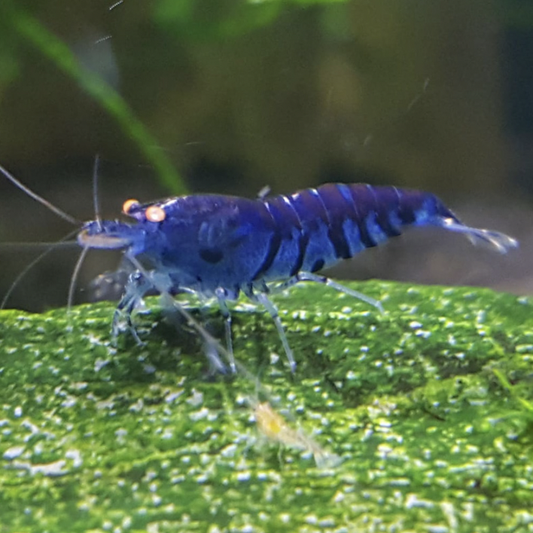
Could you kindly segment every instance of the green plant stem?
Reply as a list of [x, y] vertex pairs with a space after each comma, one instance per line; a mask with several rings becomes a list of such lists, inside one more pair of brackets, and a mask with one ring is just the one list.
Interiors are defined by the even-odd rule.
[[29, 42], [56, 65], [59, 69], [68, 75], [78, 83], [80, 87], [109, 112], [129, 138], [135, 142], [141, 151], [156, 170], [159, 179], [173, 194], [183, 194], [187, 192], [184, 182], [176, 171], [171, 162], [162, 151], [157, 148], [159, 143], [136, 116], [121, 96], [99, 76], [83, 67], [69, 47], [49, 31], [37, 20], [13, 2], [5, 0], [3, 7], [11, 26], [24, 40]]

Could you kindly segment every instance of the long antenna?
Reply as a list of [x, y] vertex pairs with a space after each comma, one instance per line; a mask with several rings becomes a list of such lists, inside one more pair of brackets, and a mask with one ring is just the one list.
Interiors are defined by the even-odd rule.
[[101, 224], [101, 220], [99, 200], [98, 193], [98, 174], [100, 158], [99, 159], [99, 154], [96, 154], [93, 169], [93, 201], [95, 220], [98, 224], [98, 228], [101, 229], [102, 225]]
[[[0, 310], [5, 308], [7, 302], [14, 290], [18, 285], [19, 283], [27, 273], [50, 253], [54, 250], [56, 250], [62, 245], [67, 244], [70, 246], [78, 243], [72, 242], [65, 243], [65, 241], [75, 234], [79, 230], [75, 230], [67, 235], [57, 243], [38, 243], [40, 245], [46, 245], [47, 249], [25, 267], [17, 276], [4, 296], [0, 304]], [[20, 243], [1, 243], [0, 246], [3, 247], [6, 245], [20, 246]], [[32, 244], [37, 244], [35, 243], [29, 243]]]
[[73, 305], [74, 299], [74, 295], [78, 276], [85, 258], [90, 248], [86, 246], [87, 247], [83, 247], [82, 251], [76, 263], [71, 279], [69, 286], [67, 308], [67, 316], [71, 317], [69, 316]]
[[82, 222], [68, 214], [45, 199], [24, 185], [18, 180], [2, 166], [0, 164], [0, 172], [17, 187], [20, 189], [32, 198], [46, 207], [63, 219], [72, 224], [79, 226]]

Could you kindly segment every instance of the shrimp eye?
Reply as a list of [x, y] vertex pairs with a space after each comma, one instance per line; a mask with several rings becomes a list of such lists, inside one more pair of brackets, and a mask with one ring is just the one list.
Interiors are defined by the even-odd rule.
[[122, 207], [122, 210], [124, 214], [128, 215], [134, 207], [136, 207], [140, 205], [138, 201], [138, 200], [133, 199], [129, 199], [124, 202], [124, 203]]
[[166, 219], [166, 214], [163, 208], [158, 206], [154, 205], [147, 208], [145, 212], [146, 219], [151, 222], [161, 222]]

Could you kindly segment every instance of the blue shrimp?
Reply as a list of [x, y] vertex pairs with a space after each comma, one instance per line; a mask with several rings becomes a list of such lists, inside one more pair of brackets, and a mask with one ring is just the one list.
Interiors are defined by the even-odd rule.
[[[118, 334], [120, 317], [124, 316], [131, 331], [136, 336], [131, 320], [132, 312], [141, 304], [146, 292], [154, 289], [166, 296], [186, 291], [217, 300], [224, 318], [227, 351], [231, 368], [235, 371], [231, 331], [231, 317], [227, 302], [238, 298], [241, 291], [252, 301], [263, 305], [273, 319], [292, 371], [296, 364], [276, 307], [267, 296], [303, 281], [320, 282], [381, 309], [381, 303], [316, 273], [401, 233], [403, 226], [435, 226], [464, 234], [473, 242], [486, 242], [502, 254], [518, 245], [516, 240], [502, 233], [465, 226], [434, 194], [412, 190], [356, 184], [327, 184], [314, 189], [307, 189], [288, 196], [264, 197], [255, 200], [223, 195], [188, 195], [142, 204], [135, 200], [125, 201], [122, 212], [136, 220], [133, 224], [118, 221], [98, 220], [85, 223], [78, 235], [78, 243], [84, 248], [123, 249], [125, 257], [136, 269], [130, 277], [113, 319], [113, 335]], [[224, 366], [212, 353], [211, 358], [220, 369]]]

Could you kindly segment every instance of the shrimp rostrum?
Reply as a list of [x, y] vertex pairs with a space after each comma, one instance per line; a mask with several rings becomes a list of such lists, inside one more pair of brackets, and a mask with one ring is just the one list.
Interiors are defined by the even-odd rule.
[[218, 300], [225, 322], [227, 349], [231, 367], [235, 369], [231, 338], [231, 318], [227, 302], [238, 298], [241, 291], [252, 301], [263, 305], [274, 320], [291, 368], [295, 369], [295, 361], [275, 306], [268, 295], [302, 281], [320, 282], [382, 309], [378, 302], [316, 273], [402, 232], [405, 226], [436, 226], [466, 235], [473, 242], [485, 242], [502, 254], [517, 245], [517, 241], [502, 233], [465, 226], [434, 194], [412, 190], [356, 184], [327, 184], [316, 188], [270, 198], [249, 199], [223, 195], [193, 195], [176, 197], [144, 204], [131, 199], [124, 203], [123, 212], [134, 219], [134, 223], [104, 220], [87, 222], [78, 234], [78, 243], [84, 248], [123, 249], [125, 257], [134, 265], [135, 270], [130, 277], [115, 314], [113, 332], [117, 332], [118, 319], [125, 315], [129, 325], [132, 311], [138, 307], [147, 291], [154, 290], [168, 295], [186, 291]]

